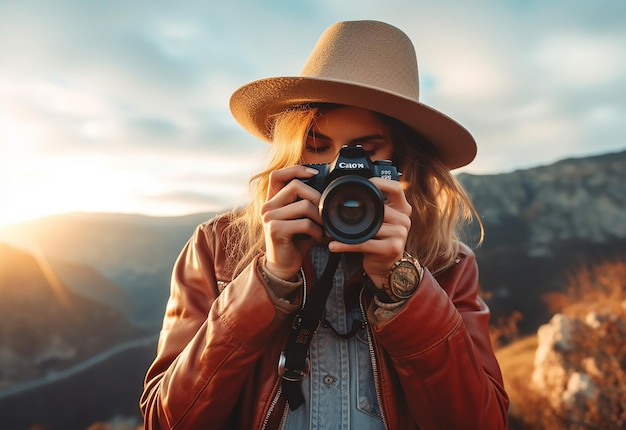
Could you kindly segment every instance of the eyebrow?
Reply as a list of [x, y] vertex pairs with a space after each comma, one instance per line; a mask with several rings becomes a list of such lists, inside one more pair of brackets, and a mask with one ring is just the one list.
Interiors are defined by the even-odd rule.
[[[353, 145], [361, 142], [365, 142], [375, 140], [385, 140], [385, 136], [381, 134], [374, 134], [368, 135], [358, 137], [350, 140], [349, 143]], [[313, 131], [315, 130], [311, 130], [308, 132], [308, 136], [327, 140], [331, 141], [332, 139], [330, 137], [318, 132]]]

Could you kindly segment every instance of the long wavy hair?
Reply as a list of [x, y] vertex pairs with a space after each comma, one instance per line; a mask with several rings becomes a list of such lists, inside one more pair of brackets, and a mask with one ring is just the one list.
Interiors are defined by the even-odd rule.
[[[458, 181], [438, 158], [435, 149], [417, 133], [399, 121], [381, 114], [377, 114], [391, 133], [393, 144], [393, 163], [402, 174], [401, 179], [407, 200], [412, 207], [411, 225], [405, 250], [415, 257], [433, 273], [446, 269], [453, 263], [457, 256], [459, 244], [466, 226], [476, 219], [480, 229], [479, 244], [483, 239], [483, 227], [469, 196]], [[332, 109], [334, 105], [314, 104], [294, 107], [273, 117], [272, 142], [270, 160], [266, 168], [251, 178], [249, 183], [252, 196], [250, 203], [243, 208], [229, 213], [230, 222], [226, 232], [230, 240], [226, 241], [228, 260], [234, 262], [233, 273], [239, 273], [257, 255], [265, 251], [265, 247], [261, 217], [261, 208], [266, 200], [270, 173], [275, 170], [302, 163], [302, 155], [307, 134], [315, 118], [328, 109]]]

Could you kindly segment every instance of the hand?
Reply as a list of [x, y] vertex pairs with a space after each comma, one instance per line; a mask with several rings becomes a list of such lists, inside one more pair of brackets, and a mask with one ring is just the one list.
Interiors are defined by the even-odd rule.
[[319, 212], [318, 206], [321, 195], [318, 191], [295, 178], [309, 178], [318, 173], [315, 169], [298, 165], [281, 169], [270, 173], [267, 197], [261, 211], [266, 249], [266, 268], [273, 274], [282, 279], [291, 280], [301, 268], [303, 258], [298, 245], [294, 239], [295, 235], [304, 234], [318, 241], [322, 240], [321, 218]]
[[411, 226], [410, 216], [413, 209], [406, 199], [401, 182], [375, 177], [370, 179], [387, 197], [385, 204], [383, 223], [379, 230], [373, 238], [362, 243], [350, 245], [335, 241], [329, 242], [329, 249], [333, 252], [359, 252], [363, 254], [363, 268], [367, 274], [378, 288], [382, 288], [382, 280], [394, 263], [403, 257], [409, 230]]

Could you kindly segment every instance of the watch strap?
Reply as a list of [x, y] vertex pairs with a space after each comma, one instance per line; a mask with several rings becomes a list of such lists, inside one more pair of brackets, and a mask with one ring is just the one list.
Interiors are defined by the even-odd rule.
[[383, 303], [395, 303], [398, 301], [393, 300], [387, 293], [384, 289], [378, 288], [367, 274], [364, 274], [364, 283], [365, 287], [373, 293], [377, 299]]

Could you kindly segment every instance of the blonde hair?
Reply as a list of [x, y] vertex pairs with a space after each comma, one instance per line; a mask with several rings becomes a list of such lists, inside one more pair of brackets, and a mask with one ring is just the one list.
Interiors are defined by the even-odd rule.
[[468, 239], [464, 235], [470, 233], [464, 229], [476, 219], [479, 229], [478, 245], [482, 242], [484, 233], [483, 226], [471, 199], [463, 187], [436, 155], [436, 150], [416, 132], [404, 124], [394, 119], [380, 115], [391, 131], [394, 148], [393, 162], [402, 173], [401, 182], [403, 183], [407, 200], [412, 207], [411, 220], [411, 228], [407, 239], [406, 250], [419, 259], [421, 263], [435, 273], [445, 269], [455, 262], [459, 248], [459, 242]]
[[[483, 228], [471, 200], [459, 182], [439, 160], [432, 146], [406, 125], [392, 118], [380, 115], [381, 119], [391, 131], [394, 148], [393, 162], [402, 173], [401, 179], [407, 200], [412, 207], [411, 226], [406, 246], [406, 251], [417, 257], [423, 265], [435, 273], [449, 267], [457, 257], [460, 236], [464, 227], [476, 217], [480, 227], [480, 241], [482, 241]], [[228, 260], [234, 262], [233, 273], [239, 273], [257, 255], [265, 250], [261, 212], [261, 208], [266, 200], [270, 172], [300, 163], [306, 137], [313, 120], [319, 115], [320, 105], [303, 105], [283, 112], [273, 117], [271, 160], [265, 169], [251, 178], [249, 182], [253, 200], [246, 207], [230, 214], [227, 247]]]

